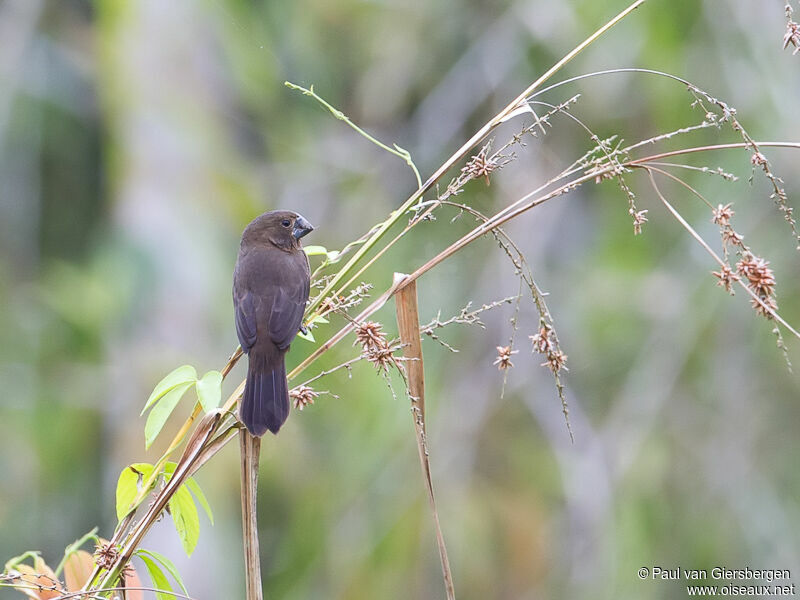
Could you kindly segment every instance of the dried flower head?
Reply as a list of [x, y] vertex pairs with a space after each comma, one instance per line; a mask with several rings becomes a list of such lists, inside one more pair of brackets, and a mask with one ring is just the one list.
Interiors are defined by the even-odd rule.
[[758, 315], [762, 316], [768, 319], [773, 319], [773, 313], [777, 311], [778, 308], [776, 300], [770, 296], [763, 297], [760, 297], [761, 302], [751, 298], [751, 304]]
[[639, 211], [633, 211], [632, 215], [633, 217], [634, 235], [638, 235], [642, 233], [642, 225], [648, 221], [646, 215], [649, 210], [641, 210]]
[[398, 345], [386, 345], [384, 342], [384, 345], [370, 348], [364, 348], [362, 355], [365, 359], [372, 363], [379, 372], [388, 373], [389, 367], [394, 366], [402, 370], [400, 363], [401, 358], [395, 356], [394, 352], [401, 347]]
[[289, 395], [293, 400], [293, 406], [297, 409], [302, 410], [307, 406], [313, 404], [315, 399], [321, 394], [315, 391], [310, 387], [305, 385], [301, 385], [290, 390]]
[[547, 366], [556, 375], [562, 370], [566, 370], [567, 355], [558, 348], [558, 344], [551, 326], [545, 323], [540, 328], [537, 334], [529, 336], [533, 345], [533, 351], [545, 355], [546, 360], [540, 366]]
[[376, 322], [368, 321], [358, 325], [356, 329], [356, 343], [359, 343], [365, 351], [386, 347], [386, 336], [382, 329], [382, 325]]
[[488, 156], [489, 144], [486, 144], [478, 154], [473, 156], [470, 160], [460, 171], [474, 179], [484, 177], [487, 185], [490, 185], [489, 175], [501, 166], [494, 158]]
[[510, 359], [512, 355], [519, 352], [511, 349], [511, 346], [504, 346], [506, 347], [496, 346], [498, 356], [492, 365], [497, 365], [499, 370], [506, 370], [514, 366]]
[[110, 569], [119, 557], [119, 552], [116, 546], [110, 542], [105, 543], [98, 543], [94, 555], [96, 564], [99, 568]]
[[767, 164], [768, 162], [765, 156], [761, 152], [757, 151], [751, 156], [751, 164], [755, 166], [762, 166]]
[[739, 234], [729, 227], [726, 227], [722, 232], [723, 243], [741, 247], [743, 247], [743, 236]]
[[558, 374], [562, 370], [566, 370], [567, 355], [562, 350], [555, 350], [547, 353], [547, 360], [541, 366], [547, 366], [554, 374]]
[[786, 49], [791, 43], [794, 47], [793, 55], [798, 53], [800, 50], [800, 24], [790, 19], [787, 23], [787, 27], [785, 35], [783, 39], [783, 49]]
[[735, 213], [731, 208], [732, 204], [730, 203], [725, 205], [719, 204], [716, 209], [712, 209], [712, 222], [722, 227], [726, 227], [730, 224], [730, 220]]
[[729, 265], [723, 265], [719, 272], [712, 272], [713, 275], [718, 278], [717, 285], [724, 287], [726, 291], [732, 295], [734, 294], [732, 287], [734, 282], [739, 280], [739, 276], [735, 273], [732, 270]]
[[760, 297], [769, 297], [774, 295], [775, 279], [773, 271], [769, 266], [769, 262], [760, 257], [758, 257], [749, 252], [745, 252], [736, 266], [739, 274], [747, 279], [749, 287]]
[[551, 326], [544, 324], [539, 330], [537, 334], [529, 336], [532, 342], [534, 351], [542, 354], [546, 354], [551, 351], [553, 347], [553, 343], [550, 337], [550, 333], [552, 330]]

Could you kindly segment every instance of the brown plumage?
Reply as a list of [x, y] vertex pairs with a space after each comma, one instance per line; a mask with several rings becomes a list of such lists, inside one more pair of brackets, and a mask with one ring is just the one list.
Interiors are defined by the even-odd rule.
[[308, 260], [301, 246], [300, 238], [314, 229], [309, 222], [297, 213], [290, 211], [272, 211], [260, 215], [246, 227], [243, 233], [233, 279], [233, 296], [236, 330], [242, 349], [249, 357], [248, 375], [240, 409], [240, 418], [252, 435], [261, 436], [268, 430], [276, 434], [288, 416], [290, 405], [284, 359], [290, 344], [302, 326], [302, 320], [310, 289], [310, 272]]

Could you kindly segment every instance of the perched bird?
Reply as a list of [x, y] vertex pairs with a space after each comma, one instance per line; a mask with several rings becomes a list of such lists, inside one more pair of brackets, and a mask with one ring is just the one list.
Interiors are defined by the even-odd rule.
[[233, 277], [233, 298], [236, 330], [243, 352], [249, 355], [247, 379], [240, 410], [240, 418], [252, 436], [261, 436], [268, 430], [276, 434], [288, 416], [290, 404], [284, 358], [290, 344], [302, 326], [302, 320], [310, 289], [310, 272], [308, 260], [299, 240], [314, 229], [301, 215], [291, 211], [279, 210], [265, 213], [253, 220], [244, 230]]

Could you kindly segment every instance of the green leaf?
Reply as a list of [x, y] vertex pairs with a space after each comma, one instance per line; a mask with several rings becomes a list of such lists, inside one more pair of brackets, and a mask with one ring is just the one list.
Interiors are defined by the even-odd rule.
[[219, 371], [209, 371], [200, 379], [195, 384], [199, 401], [204, 411], [207, 413], [219, 407], [221, 402], [222, 384], [223, 377]]
[[152, 443], [159, 434], [165, 423], [184, 394], [194, 383], [194, 381], [190, 381], [179, 384], [166, 393], [156, 404], [150, 412], [145, 425], [145, 434], [146, 450]]
[[156, 386], [147, 401], [141, 413], [142, 416], [149, 407], [177, 386], [190, 382], [194, 383], [197, 379], [197, 374], [195, 368], [190, 365], [185, 365], [175, 369], [163, 378]]
[[297, 337], [313, 343], [315, 340], [313, 334], [309, 328], [308, 333], [298, 332]]
[[[188, 487], [200, 503], [207, 515], [212, 525], [213, 525], [214, 521], [212, 510], [208, 501], [204, 493], [197, 482], [193, 477], [189, 477], [183, 485]], [[168, 481], [172, 476], [177, 465], [175, 462], [167, 462], [164, 467], [165, 476]]]
[[209, 503], [205, 495], [197, 482], [193, 477], [189, 477], [184, 485], [188, 487], [200, 503], [207, 515], [212, 526], [214, 522], [213, 514]]
[[316, 245], [310, 245], [303, 248], [307, 256], [327, 255], [327, 251], [325, 247]]
[[154, 466], [148, 463], [135, 463], [123, 469], [119, 477], [116, 490], [116, 512], [119, 522], [123, 519], [131, 509], [131, 505], [139, 493], [141, 484], [152, 474]]
[[190, 492], [185, 485], [181, 485], [176, 491], [169, 503], [170, 512], [187, 556], [191, 555], [197, 544], [199, 537], [199, 518], [196, 506]]
[[327, 254], [327, 261], [332, 264], [338, 262], [338, 261], [340, 257], [340, 253], [341, 252], [333, 250], [335, 251], [329, 251]]
[[[141, 551], [136, 552], [141, 560], [142, 560], [146, 567], [154, 587], [158, 590], [162, 590], [172, 592], [173, 589], [169, 581], [159, 565], [159, 564]], [[159, 600], [174, 600], [174, 595], [160, 592], [156, 592], [156, 598]]]
[[182, 579], [174, 564], [166, 556], [151, 550], [140, 549], [136, 551], [137, 555], [144, 560], [144, 555], [146, 555], [157, 561], [165, 568], [178, 584], [183, 592], [188, 595], [188, 591], [182, 580]]
[[315, 342], [315, 339], [311, 330], [313, 325], [320, 324], [326, 324], [330, 322], [324, 317], [320, 315], [317, 315], [308, 322], [308, 333], [299, 332], [297, 336], [307, 341], [311, 342]]

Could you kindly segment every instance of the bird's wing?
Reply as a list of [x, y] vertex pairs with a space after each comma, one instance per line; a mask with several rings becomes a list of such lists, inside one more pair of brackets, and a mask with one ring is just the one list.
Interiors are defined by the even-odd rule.
[[309, 284], [307, 279], [293, 282], [295, 285], [284, 285], [277, 287], [273, 302], [268, 324], [268, 329], [271, 340], [282, 350], [288, 347], [300, 328], [309, 292]]
[[256, 342], [257, 332], [257, 326], [256, 309], [253, 296], [249, 291], [245, 291], [243, 295], [237, 296], [234, 292], [235, 322], [237, 336], [243, 351], [247, 354]]

